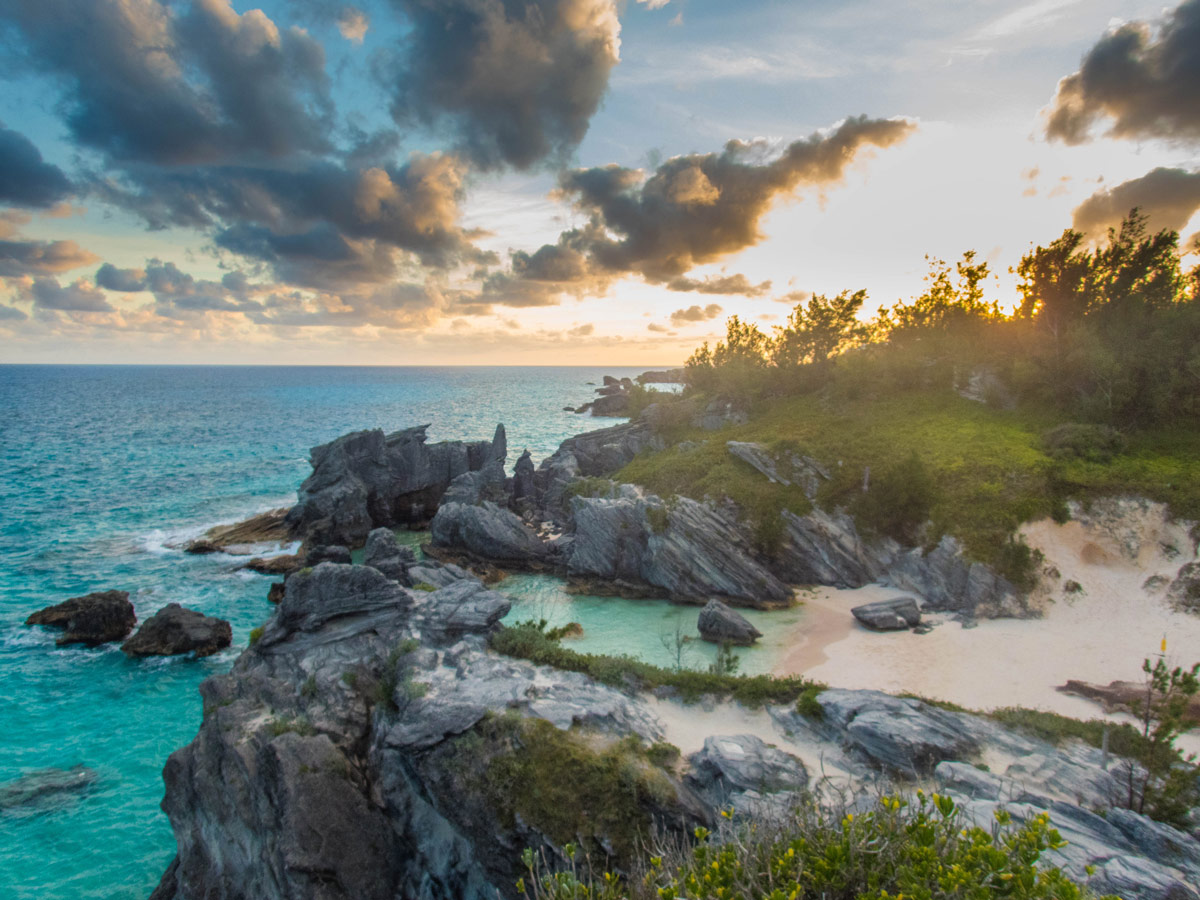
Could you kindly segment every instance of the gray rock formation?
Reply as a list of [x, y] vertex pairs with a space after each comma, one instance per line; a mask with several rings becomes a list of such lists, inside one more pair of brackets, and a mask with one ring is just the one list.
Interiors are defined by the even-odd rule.
[[253, 551], [253, 546], [261, 544], [281, 544], [291, 540], [290, 531], [286, 522], [287, 509], [280, 508], [259, 514], [241, 522], [229, 525], [219, 525], [209, 529], [204, 536], [184, 545], [183, 551], [194, 554], [205, 554], [219, 552], [238, 554], [248, 554]]
[[494, 459], [502, 463], [507, 451], [504, 428], [498, 425], [494, 441], [426, 443], [426, 425], [386, 435], [380, 430], [354, 432], [311, 450], [312, 473], [301, 486], [298, 504], [289, 511], [286, 520], [289, 531], [309, 545], [321, 543], [360, 546], [373, 528], [428, 521], [433, 516], [445, 491], [458, 476], [481, 469]]
[[750, 465], [771, 482], [786, 486], [799, 485], [810, 501], [815, 500], [822, 483], [830, 480], [831, 476], [827, 468], [813, 458], [794, 453], [778, 455], [772, 454], [762, 444], [745, 442], [727, 441], [726, 446], [731, 455]]
[[10, 780], [0, 782], [0, 813], [19, 811], [26, 812], [49, 812], [61, 808], [64, 803], [77, 799], [91, 789], [99, 780], [98, 773], [82, 764], [66, 768], [45, 768], [32, 771]]
[[716, 599], [710, 599], [700, 613], [697, 622], [698, 631], [703, 639], [714, 643], [747, 646], [753, 644], [762, 634], [743, 616]]
[[547, 560], [551, 552], [551, 548], [535, 534], [524, 521], [510, 510], [485, 501], [477, 506], [448, 501], [439, 510], [430, 527], [433, 544], [439, 547], [460, 549], [489, 561], [529, 565]]
[[511, 490], [511, 504], [517, 511], [531, 510], [536, 508], [537, 498], [536, 471], [531, 458], [530, 452], [527, 448], [518, 459], [514, 468]]
[[1167, 590], [1167, 597], [1176, 607], [1184, 611], [1194, 613], [1200, 612], [1200, 563], [1190, 562], [1181, 568]]
[[852, 608], [851, 613], [861, 623], [871, 629], [879, 631], [888, 631], [908, 629], [920, 625], [921, 620], [920, 609], [916, 600], [910, 597], [901, 597], [862, 605]]
[[72, 598], [58, 604], [47, 607], [32, 614], [26, 619], [25, 624], [62, 628], [63, 632], [56, 642], [58, 646], [81, 643], [91, 646], [124, 639], [136, 624], [136, 616], [127, 591], [109, 590]]
[[371, 531], [367, 538], [363, 558], [363, 565], [377, 569], [389, 579], [410, 587], [412, 583], [408, 572], [416, 563], [416, 556], [412, 549], [401, 545], [390, 528], [379, 528]]
[[634, 489], [628, 489], [618, 498], [573, 498], [571, 506], [575, 537], [567, 552], [568, 574], [654, 587], [676, 600], [702, 603], [715, 596], [735, 605], [774, 609], [791, 604], [792, 591], [755, 558], [747, 535], [732, 517], [711, 505], [678, 496], [670, 505], [651, 495], [643, 496]]
[[[607, 865], [628, 866], [629, 835], [600, 811], [616, 797], [630, 798], [619, 819], [678, 838], [719, 820], [718, 810], [732, 804], [736, 816], [765, 816], [805, 789], [865, 800], [881, 790], [906, 790], [906, 777], [929, 775], [986, 829], [1001, 805], [1019, 822], [1045, 811], [1069, 843], [1048, 860], [1098, 890], [1118, 890], [1127, 900], [1194, 899], [1200, 861], [1195, 840], [1160, 824], [1110, 807], [1098, 750], [1076, 743], [1059, 748], [1009, 731], [989, 720], [871, 691], [825, 691], [816, 698], [825, 715], [814, 723], [786, 704], [768, 709], [774, 742], [758, 734], [708, 735], [680, 772], [655, 767], [645, 757], [626, 756], [611, 790], [561, 775], [548, 748], [568, 742], [573, 754], [637, 753], [629, 747], [671, 739], [661, 701], [492, 653], [484, 640], [508, 607], [505, 598], [469, 580], [429, 593], [407, 591], [372, 568], [325, 565], [289, 578], [287, 594], [259, 642], [242, 654], [231, 672], [203, 682], [204, 720], [194, 741], [171, 756], [164, 771], [167, 811], [179, 849], [155, 896], [183, 900], [339, 900], [408, 897], [479, 900], [513, 896], [525, 846], [560, 860], [564, 843], [575, 842]], [[973, 765], [985, 754], [1017, 760], [1002, 773], [986, 773]], [[821, 778], [805, 767], [798, 753], [820, 760]]]
[[343, 545], [323, 545], [310, 548], [303, 560], [306, 566], [313, 567], [323, 562], [329, 562], [341, 564], [351, 564], [351, 551]]
[[175, 603], [170, 603], [144, 621], [137, 631], [121, 645], [122, 652], [131, 657], [166, 656], [193, 653], [198, 657], [209, 656], [231, 645], [232, 636], [231, 626], [227, 621], [185, 608]]

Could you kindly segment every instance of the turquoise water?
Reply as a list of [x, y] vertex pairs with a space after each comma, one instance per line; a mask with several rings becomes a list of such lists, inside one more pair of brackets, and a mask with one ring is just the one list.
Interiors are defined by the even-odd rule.
[[[98, 775], [88, 791], [54, 797], [35, 807], [0, 812], [0, 896], [6, 900], [145, 899], [173, 855], [174, 843], [166, 817], [160, 811], [162, 766], [170, 752], [192, 739], [202, 715], [196, 686], [208, 675], [226, 670], [271, 609], [265, 598], [269, 577], [233, 571], [235, 560], [221, 555], [192, 557], [172, 547], [213, 525], [294, 502], [296, 488], [309, 471], [307, 449], [350, 430], [431, 423], [429, 440], [490, 438], [498, 420], [507, 424], [511, 461], [527, 446], [539, 461], [571, 434], [612, 423], [561, 411], [589, 399], [602, 374], [635, 375], [637, 370], [569, 368], [496, 368], [0, 367], [0, 787], [33, 770], [86, 765]], [[109, 588], [129, 590], [140, 620], [171, 600], [232, 621], [235, 647], [207, 660], [129, 661], [115, 648], [55, 649], [54, 634], [20, 624], [31, 611], [74, 595]], [[517, 596], [515, 617], [582, 622], [582, 649], [631, 653], [665, 664], [673, 659], [659, 637], [672, 631], [677, 618], [694, 630], [696, 610], [660, 602], [568, 597], [557, 579], [517, 576], [503, 586]], [[765, 666], [766, 650], [744, 654], [743, 669], [753, 672]], [[686, 663], [703, 666], [710, 648], [689, 644]]]

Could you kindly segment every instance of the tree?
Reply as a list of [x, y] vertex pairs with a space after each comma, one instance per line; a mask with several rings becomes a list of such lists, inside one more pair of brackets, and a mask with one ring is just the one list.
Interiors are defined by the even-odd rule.
[[867, 335], [866, 325], [858, 320], [857, 315], [868, 296], [864, 289], [853, 292], [843, 291], [831, 299], [819, 294], [809, 299], [808, 304], [798, 303], [789, 316], [786, 325], [777, 329], [775, 338], [771, 346], [771, 359], [778, 368], [788, 368], [806, 364], [823, 365], [837, 354], [864, 341]]
[[1132, 705], [1140, 722], [1144, 743], [1140, 758], [1127, 766], [1128, 808], [1158, 820], [1182, 826], [1186, 824], [1186, 817], [1197, 798], [1196, 780], [1199, 770], [1192, 755], [1181, 761], [1174, 745], [1176, 738], [1190, 728], [1186, 718], [1190, 699], [1200, 690], [1200, 662], [1186, 670], [1181, 667], [1170, 668], [1161, 656], [1152, 666], [1149, 658], [1143, 662], [1143, 671], [1147, 677], [1145, 698]]
[[1046, 247], [1039, 246], [1022, 257], [1015, 271], [1021, 280], [1018, 287], [1022, 300], [1018, 313], [1022, 318], [1031, 319], [1053, 336], [1056, 346], [1066, 327], [1085, 315], [1091, 302], [1091, 276], [1093, 257], [1080, 249], [1084, 234], [1067, 228], [1060, 237]]
[[1098, 310], [1110, 315], [1160, 310], [1169, 306], [1182, 296], [1185, 282], [1180, 271], [1178, 233], [1167, 228], [1150, 237], [1146, 234], [1147, 218], [1135, 207], [1122, 222], [1119, 229], [1109, 228], [1108, 245], [1095, 251], [1090, 278]]
[[961, 331], [966, 327], [1002, 319], [998, 304], [984, 301], [983, 285], [990, 272], [987, 262], [976, 262], [974, 250], [964, 252], [962, 259], [953, 268], [942, 259], [926, 256], [930, 269], [924, 280], [927, 286], [924, 292], [907, 304], [902, 302], [895, 304], [887, 315], [891, 328], [891, 337], [920, 336], [924, 333]]

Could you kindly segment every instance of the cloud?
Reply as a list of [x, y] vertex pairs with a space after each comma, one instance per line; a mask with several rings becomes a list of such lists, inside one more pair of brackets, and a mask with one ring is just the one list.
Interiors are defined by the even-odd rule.
[[1200, 138], [1200, 16], [1200, 0], [1186, 0], [1164, 18], [1156, 31], [1142, 22], [1124, 24], [1104, 36], [1087, 52], [1078, 71], [1060, 81], [1048, 114], [1046, 136], [1072, 144], [1088, 141], [1090, 127], [1100, 118], [1112, 121], [1107, 135], [1118, 138], [1166, 138], [1195, 141]]
[[813, 295], [811, 291], [803, 290], [798, 290], [773, 298], [774, 302], [783, 303], [792, 306], [802, 303], [806, 303]]
[[743, 273], [729, 276], [712, 276], [699, 280], [682, 276], [671, 279], [666, 285], [669, 290], [677, 292], [695, 292], [705, 294], [734, 295], [743, 295], [749, 297], [763, 296], [770, 290], [772, 282], [768, 280], [757, 284], [751, 283]]
[[[604, 282], [620, 275], [636, 274], [653, 283], [669, 283], [697, 266], [756, 244], [762, 238], [757, 225], [777, 196], [789, 196], [802, 187], [822, 187], [837, 183], [864, 147], [889, 147], [905, 139], [916, 127], [909, 121], [869, 119], [865, 116], [847, 119], [835, 129], [795, 141], [772, 160], [763, 160], [770, 149], [762, 142], [730, 141], [722, 152], [675, 157], [661, 164], [648, 178], [640, 171], [613, 165], [561, 173], [559, 188], [589, 219], [587, 225], [564, 232], [555, 245], [547, 245], [530, 255], [514, 255], [514, 274], [538, 281], [566, 273], [562, 280]], [[697, 194], [697, 172], [704, 176], [704, 188]]]
[[366, 13], [359, 9], [348, 5], [340, 11], [337, 20], [337, 27], [343, 38], [354, 43], [362, 44], [370, 25], [369, 18]]
[[71, 312], [109, 312], [113, 310], [102, 292], [84, 279], [80, 279], [64, 287], [54, 278], [37, 278], [23, 294], [28, 299], [32, 299], [35, 309]]
[[670, 318], [673, 325], [680, 326], [685, 324], [706, 321], [716, 318], [724, 311], [720, 305], [713, 303], [702, 308], [698, 305], [694, 305], [687, 308], [677, 310], [671, 313]]
[[646, 330], [656, 333], [675, 334], [675, 332], [671, 331], [668, 327], [654, 323], [649, 323]]
[[18, 132], [0, 126], [0, 203], [27, 207], [50, 208], [72, 192], [72, 184], [61, 169], [44, 161], [40, 152], [28, 139]]
[[27, 319], [27, 314], [21, 310], [9, 305], [4, 304], [0, 304], [0, 321], [21, 321]]
[[190, 164], [282, 157], [297, 152], [321, 152], [329, 149], [331, 107], [322, 46], [300, 28], [281, 29], [259, 9], [238, 15], [225, 0], [195, 0], [185, 15], [159, 0], [91, 0], [84, 15], [76, 0], [40, 0], [36, 3], [6, 3], [3, 15], [8, 25], [8, 51], [30, 68], [53, 75], [63, 83], [66, 126], [79, 144], [101, 151], [114, 160]]
[[569, 336], [574, 337], [584, 337], [592, 335], [595, 330], [594, 324], [588, 323], [570, 329], [565, 333]]
[[1117, 227], [1132, 208], [1137, 207], [1148, 217], [1148, 226], [1153, 231], [1164, 229], [1180, 231], [1200, 208], [1200, 172], [1190, 172], [1182, 169], [1160, 167], [1139, 178], [1124, 182], [1109, 189], [1096, 192], [1073, 211], [1073, 228], [1089, 235], [1103, 234], [1109, 227]]
[[95, 282], [98, 287], [117, 292], [129, 293], [142, 291], [146, 289], [147, 283], [147, 272], [143, 269], [122, 269], [116, 267], [106, 261], [97, 271], [95, 277]]
[[0, 240], [0, 277], [8, 278], [26, 275], [44, 275], [57, 274], [97, 262], [100, 258], [70, 240], [45, 241], [35, 240]]
[[392, 114], [398, 122], [443, 126], [451, 130], [460, 152], [484, 170], [510, 166], [525, 170], [545, 160], [557, 165], [563, 163], [583, 138], [607, 88], [609, 75], [619, 58], [619, 25], [616, 0], [393, 0], [409, 17], [411, 28], [402, 47], [390, 60], [388, 77], [393, 86]]

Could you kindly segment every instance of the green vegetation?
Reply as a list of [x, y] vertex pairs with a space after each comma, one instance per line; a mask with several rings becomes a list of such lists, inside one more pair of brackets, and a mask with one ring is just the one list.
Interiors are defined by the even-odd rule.
[[439, 588], [427, 582], [418, 582], [413, 585], [411, 589], [424, 592], [434, 592]]
[[420, 642], [414, 639], [406, 639], [392, 649], [385, 662], [382, 673], [374, 686], [374, 702], [395, 712], [399, 709], [395, 699], [398, 691], [409, 701], [418, 699], [427, 693], [429, 685], [414, 681], [404, 658], [419, 648]]
[[262, 626], [259, 626], [252, 629], [249, 634], [249, 645], [254, 646], [261, 638], [264, 630]]
[[874, 809], [858, 814], [834, 812], [811, 805], [799, 807], [791, 821], [777, 828], [730, 826], [718, 836], [697, 828], [695, 846], [668, 845], [650, 856], [629, 878], [576, 865], [574, 846], [568, 849], [569, 870], [554, 872], [530, 850], [523, 857], [528, 875], [516, 885], [530, 900], [698, 900], [710, 898], [746, 898], [752, 900], [822, 900], [829, 898], [957, 900], [990, 900], [1000, 897], [1028, 900], [1081, 900], [1095, 895], [1068, 879], [1061, 869], [1040, 864], [1043, 852], [1066, 845], [1044, 813], [1016, 826], [1007, 813], [998, 812], [994, 831], [967, 824], [950, 797], [918, 793], [914, 800], [883, 796]]
[[[1200, 421], [1200, 271], [1182, 276], [1175, 232], [1146, 235], [1144, 219], [1134, 211], [1106, 245], [1088, 253], [1074, 232], [1029, 253], [1019, 264], [1021, 303], [1010, 316], [984, 294], [989, 267], [969, 252], [953, 266], [934, 258], [922, 295], [883, 310], [869, 323], [855, 318], [866, 298], [862, 292], [813, 297], [770, 336], [734, 316], [722, 342], [699, 348], [686, 365], [687, 392], [655, 417], [678, 447], [643, 454], [615, 476], [661, 495], [731, 500], [754, 528], [761, 550], [774, 552], [783, 533], [782, 510], [805, 514], [811, 506], [800, 487], [774, 484], [726, 450], [727, 440], [759, 442], [779, 461], [783, 475], [792, 456], [807, 455], [826, 465], [833, 477], [821, 485], [815, 501], [824, 509], [848, 508], [866, 531], [928, 548], [949, 533], [959, 539], [970, 557], [989, 563], [1021, 588], [1033, 584], [1040, 560], [1012, 538], [1021, 523], [1047, 516], [1066, 521], [1066, 500], [1135, 494], [1165, 503], [1179, 517], [1200, 519], [1200, 456], [1195, 451]], [[750, 423], [710, 433], [689, 426], [694, 413], [709, 397], [736, 401], [750, 411]]]
[[815, 721], [821, 721], [824, 717], [824, 709], [816, 699], [823, 690], [823, 685], [812, 684], [804, 689], [797, 698], [795, 705], [796, 712], [800, 715]]
[[[513, 828], [518, 818], [561, 845], [582, 840], [588, 852], [607, 855], [606, 848], [624, 862], [651, 832], [653, 812], [677, 804], [676, 788], [660, 766], [669, 754], [661, 744], [646, 748], [636, 736], [609, 743], [600, 735], [560, 730], [546, 720], [513, 716], [491, 716], [479, 724], [474, 741], [494, 749], [478, 778], [478, 788], [504, 824]], [[479, 747], [472, 748], [470, 737], [462, 747], [477, 760]]]
[[1143, 668], [1146, 678], [1146, 696], [1134, 704], [1134, 711], [1139, 719], [1144, 750], [1135, 759], [1141, 766], [1141, 772], [1131, 763], [1125, 765], [1129, 808], [1180, 828], [1188, 828], [1188, 816], [1200, 797], [1197, 781], [1200, 773], [1193, 754], [1183, 759], [1175, 746], [1176, 739], [1191, 727], [1187, 714], [1189, 702], [1200, 690], [1200, 662], [1186, 670], [1181, 667], [1169, 668], [1161, 655], [1152, 666], [1149, 659], [1144, 660]]
[[270, 732], [273, 737], [277, 737], [285, 733], [293, 732], [303, 736], [312, 736], [316, 734], [316, 730], [309, 720], [303, 716], [287, 716], [272, 719], [270, 723]]
[[674, 687], [686, 702], [693, 702], [705, 696], [728, 697], [745, 705], [756, 707], [768, 703], [792, 703], [814, 683], [800, 677], [777, 678], [767, 675], [749, 676], [687, 670], [667, 670], [632, 658], [580, 653], [560, 646], [547, 632], [545, 623], [523, 622], [504, 628], [492, 636], [489, 646], [502, 654], [565, 670], [584, 673], [601, 682], [615, 687], [649, 690], [659, 687]]

